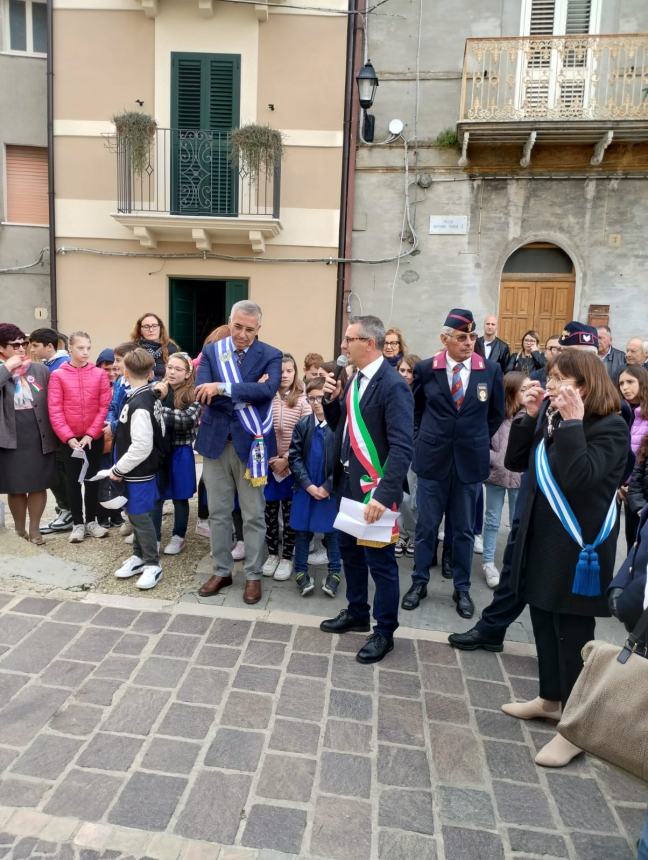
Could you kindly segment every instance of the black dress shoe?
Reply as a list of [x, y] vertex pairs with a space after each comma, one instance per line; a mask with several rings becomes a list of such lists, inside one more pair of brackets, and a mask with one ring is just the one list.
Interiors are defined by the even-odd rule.
[[456, 604], [456, 611], [461, 617], [469, 619], [473, 617], [474, 613], [474, 604], [468, 592], [455, 590], [453, 593], [453, 600]]
[[320, 629], [325, 632], [334, 633], [341, 633], [353, 631], [356, 632], [368, 632], [370, 628], [369, 620], [363, 621], [356, 618], [349, 613], [348, 609], [343, 609], [335, 618], [324, 620], [320, 625]]
[[393, 639], [388, 639], [381, 634], [376, 632], [369, 638], [365, 644], [359, 651], [356, 656], [356, 660], [363, 664], [369, 664], [377, 662], [383, 659], [393, 648]]
[[403, 597], [401, 604], [401, 608], [408, 610], [412, 610], [418, 607], [421, 600], [427, 596], [427, 587], [425, 583], [413, 583]]
[[442, 578], [451, 579], [453, 578], [452, 569], [452, 553], [451, 548], [444, 543], [442, 554]]
[[464, 633], [459, 634], [457, 633], [450, 634], [448, 638], [449, 644], [458, 649], [468, 651], [473, 651], [481, 648], [487, 651], [500, 652], [503, 650], [503, 644], [487, 640], [480, 633], [477, 627], [474, 627]]

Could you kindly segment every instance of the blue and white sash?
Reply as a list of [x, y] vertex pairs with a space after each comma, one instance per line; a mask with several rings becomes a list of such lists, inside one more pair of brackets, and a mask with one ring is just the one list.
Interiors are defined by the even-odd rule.
[[[267, 449], [264, 440], [264, 435], [268, 434], [272, 428], [272, 403], [268, 408], [267, 414], [262, 418], [257, 408], [250, 404], [237, 404], [234, 410], [243, 427], [253, 438], [248, 461], [248, 466], [245, 476], [253, 486], [262, 486], [267, 483], [268, 467]], [[215, 342], [215, 349], [218, 360], [218, 368], [224, 383], [237, 384], [243, 382], [236, 358], [236, 352], [231, 337]]]
[[597, 536], [592, 544], [585, 544], [580, 526], [565, 496], [555, 480], [550, 468], [544, 438], [538, 446], [535, 453], [535, 467], [539, 487], [554, 512], [569, 535], [581, 548], [572, 585], [572, 593], [583, 596], [601, 596], [599, 559], [596, 548], [605, 541], [614, 528], [618, 514], [618, 508], [616, 500], [616, 492], [613, 496], [603, 524]]

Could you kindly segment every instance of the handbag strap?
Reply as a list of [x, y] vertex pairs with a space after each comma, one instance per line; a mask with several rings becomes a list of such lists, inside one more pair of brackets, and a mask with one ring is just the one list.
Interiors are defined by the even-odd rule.
[[633, 653], [638, 653], [644, 657], [648, 657], [648, 643], [646, 639], [648, 632], [648, 607], [642, 613], [637, 623], [629, 635], [624, 646], [618, 656], [616, 660], [624, 665]]

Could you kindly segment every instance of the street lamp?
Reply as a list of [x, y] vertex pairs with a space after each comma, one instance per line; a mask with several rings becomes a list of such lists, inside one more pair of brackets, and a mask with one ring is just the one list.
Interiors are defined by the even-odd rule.
[[367, 142], [372, 142], [374, 138], [375, 117], [367, 113], [373, 104], [376, 89], [379, 83], [375, 70], [369, 59], [360, 70], [356, 78], [360, 105], [363, 110], [363, 119], [362, 138]]

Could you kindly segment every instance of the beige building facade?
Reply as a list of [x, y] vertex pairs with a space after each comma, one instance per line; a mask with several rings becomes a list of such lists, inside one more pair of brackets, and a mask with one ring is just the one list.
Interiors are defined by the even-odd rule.
[[[328, 13], [319, 12], [315, 0], [303, 0], [298, 8], [201, 0], [58, 0], [54, 5], [54, 150], [59, 328], [64, 332], [86, 327], [97, 349], [123, 341], [142, 312], [159, 313], [182, 348], [195, 353], [209, 330], [225, 321], [232, 302], [247, 296], [264, 309], [262, 338], [294, 354], [299, 362], [312, 349], [330, 357], [333, 347], [337, 266], [324, 262], [337, 256], [342, 159], [347, 15], [344, 0], [327, 0]], [[282, 131], [285, 151], [279, 168], [255, 180], [233, 165], [228, 146], [229, 125], [263, 124]], [[146, 168], [138, 175], [121, 158], [111, 117], [124, 111], [139, 110], [155, 118]]]

